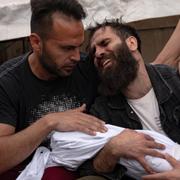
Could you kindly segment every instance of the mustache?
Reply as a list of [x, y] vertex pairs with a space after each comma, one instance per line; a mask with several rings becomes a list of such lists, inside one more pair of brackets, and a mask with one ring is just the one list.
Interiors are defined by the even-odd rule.
[[112, 52], [104, 54], [98, 59], [103, 60], [112, 59], [116, 59], [117, 58], [114, 52]]
[[109, 60], [113, 61], [117, 59], [115, 56], [116, 55], [112, 52], [113, 53], [104, 54], [100, 57], [97, 59], [97, 64], [100, 68], [101, 67], [103, 63], [107, 60]]
[[111, 53], [105, 54], [102, 56], [102, 59], [106, 59], [104, 60], [110, 59], [115, 57], [115, 55], [112, 51]]

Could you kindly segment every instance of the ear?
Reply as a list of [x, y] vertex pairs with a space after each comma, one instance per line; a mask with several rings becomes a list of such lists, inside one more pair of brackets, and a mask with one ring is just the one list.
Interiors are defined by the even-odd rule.
[[41, 39], [39, 35], [35, 33], [32, 33], [29, 38], [30, 40], [30, 42], [34, 52], [40, 52], [41, 50]]
[[127, 45], [131, 52], [132, 51], [136, 51], [138, 47], [137, 40], [134, 36], [131, 36], [129, 37], [125, 40]]

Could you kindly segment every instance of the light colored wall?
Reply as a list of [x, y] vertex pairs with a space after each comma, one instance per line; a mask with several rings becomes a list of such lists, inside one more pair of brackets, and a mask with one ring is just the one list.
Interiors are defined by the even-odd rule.
[[[156, 18], [138, 21], [130, 23], [129, 24], [136, 28], [139, 32], [142, 42], [142, 53], [144, 58], [146, 62], [152, 62], [164, 46], [167, 41], [172, 33], [177, 23], [180, 18], [180, 15], [176, 16], [172, 16], [160, 18]], [[28, 51], [30, 49], [28, 43], [28, 38], [20, 38], [22, 39], [18, 39], [10, 41], [6, 41], [0, 42], [0, 63], [1, 63], [9, 59], [17, 56]], [[86, 39], [83, 48], [82, 46], [82, 51], [86, 52], [85, 51], [85, 48], [87, 44], [88, 34], [86, 31]]]

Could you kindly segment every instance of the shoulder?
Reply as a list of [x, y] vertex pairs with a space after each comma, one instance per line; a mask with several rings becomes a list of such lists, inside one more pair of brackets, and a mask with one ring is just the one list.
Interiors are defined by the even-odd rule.
[[0, 66], [0, 87], [4, 89], [5, 91], [13, 89], [19, 89], [22, 83], [22, 81], [24, 74], [23, 72], [26, 71], [25, 68], [25, 63], [27, 59], [28, 55], [27, 54], [22, 56], [21, 56], [7, 61]]
[[171, 78], [173, 76], [178, 76], [179, 75], [178, 71], [174, 68], [171, 67], [167, 65], [162, 64], [159, 64], [151, 66], [157, 71], [165, 78]]
[[25, 54], [25, 55], [20, 56], [9, 60], [3, 63], [0, 67], [0, 79], [4, 78], [5, 76], [12, 75], [14, 76], [16, 72], [19, 68], [19, 67], [23, 66], [23, 65], [27, 59], [28, 55], [29, 54]]
[[169, 80], [167, 79], [178, 78], [178, 80], [180, 76], [179, 75], [178, 69], [177, 71], [176, 69], [164, 64], [156, 64], [154, 65], [147, 65], [147, 70], [150, 72], [155, 72], [152, 74], [156, 73], [154, 74], [159, 74], [159, 76], [160, 76], [164, 79], [165, 79]]
[[[172, 91], [175, 92], [179, 93], [180, 89], [180, 75], [178, 71], [174, 68], [170, 67], [166, 65], [153, 65], [152, 67], [155, 71], [154, 75], [153, 76], [153, 77], [156, 82], [158, 76], [159, 78], [160, 76], [161, 82], [165, 82], [163, 83], [170, 88], [171, 88]], [[151, 77], [152, 79], [152, 76]]]

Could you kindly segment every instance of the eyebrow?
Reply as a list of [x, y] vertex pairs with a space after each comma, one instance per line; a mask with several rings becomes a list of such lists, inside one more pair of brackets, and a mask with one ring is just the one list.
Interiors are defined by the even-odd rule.
[[[110, 40], [109, 36], [108, 38], [106, 38], [101, 40], [97, 43], [95, 44], [99, 45], [105, 42]], [[89, 49], [93, 49], [95, 45], [93, 44], [92, 46], [88, 46], [91, 48]]]
[[82, 46], [84, 42], [79, 45], [78, 46], [69, 44], [63, 44], [63, 45], [60, 43], [58, 43], [58, 45], [64, 48], [72, 48], [73, 49], [78, 48]]

